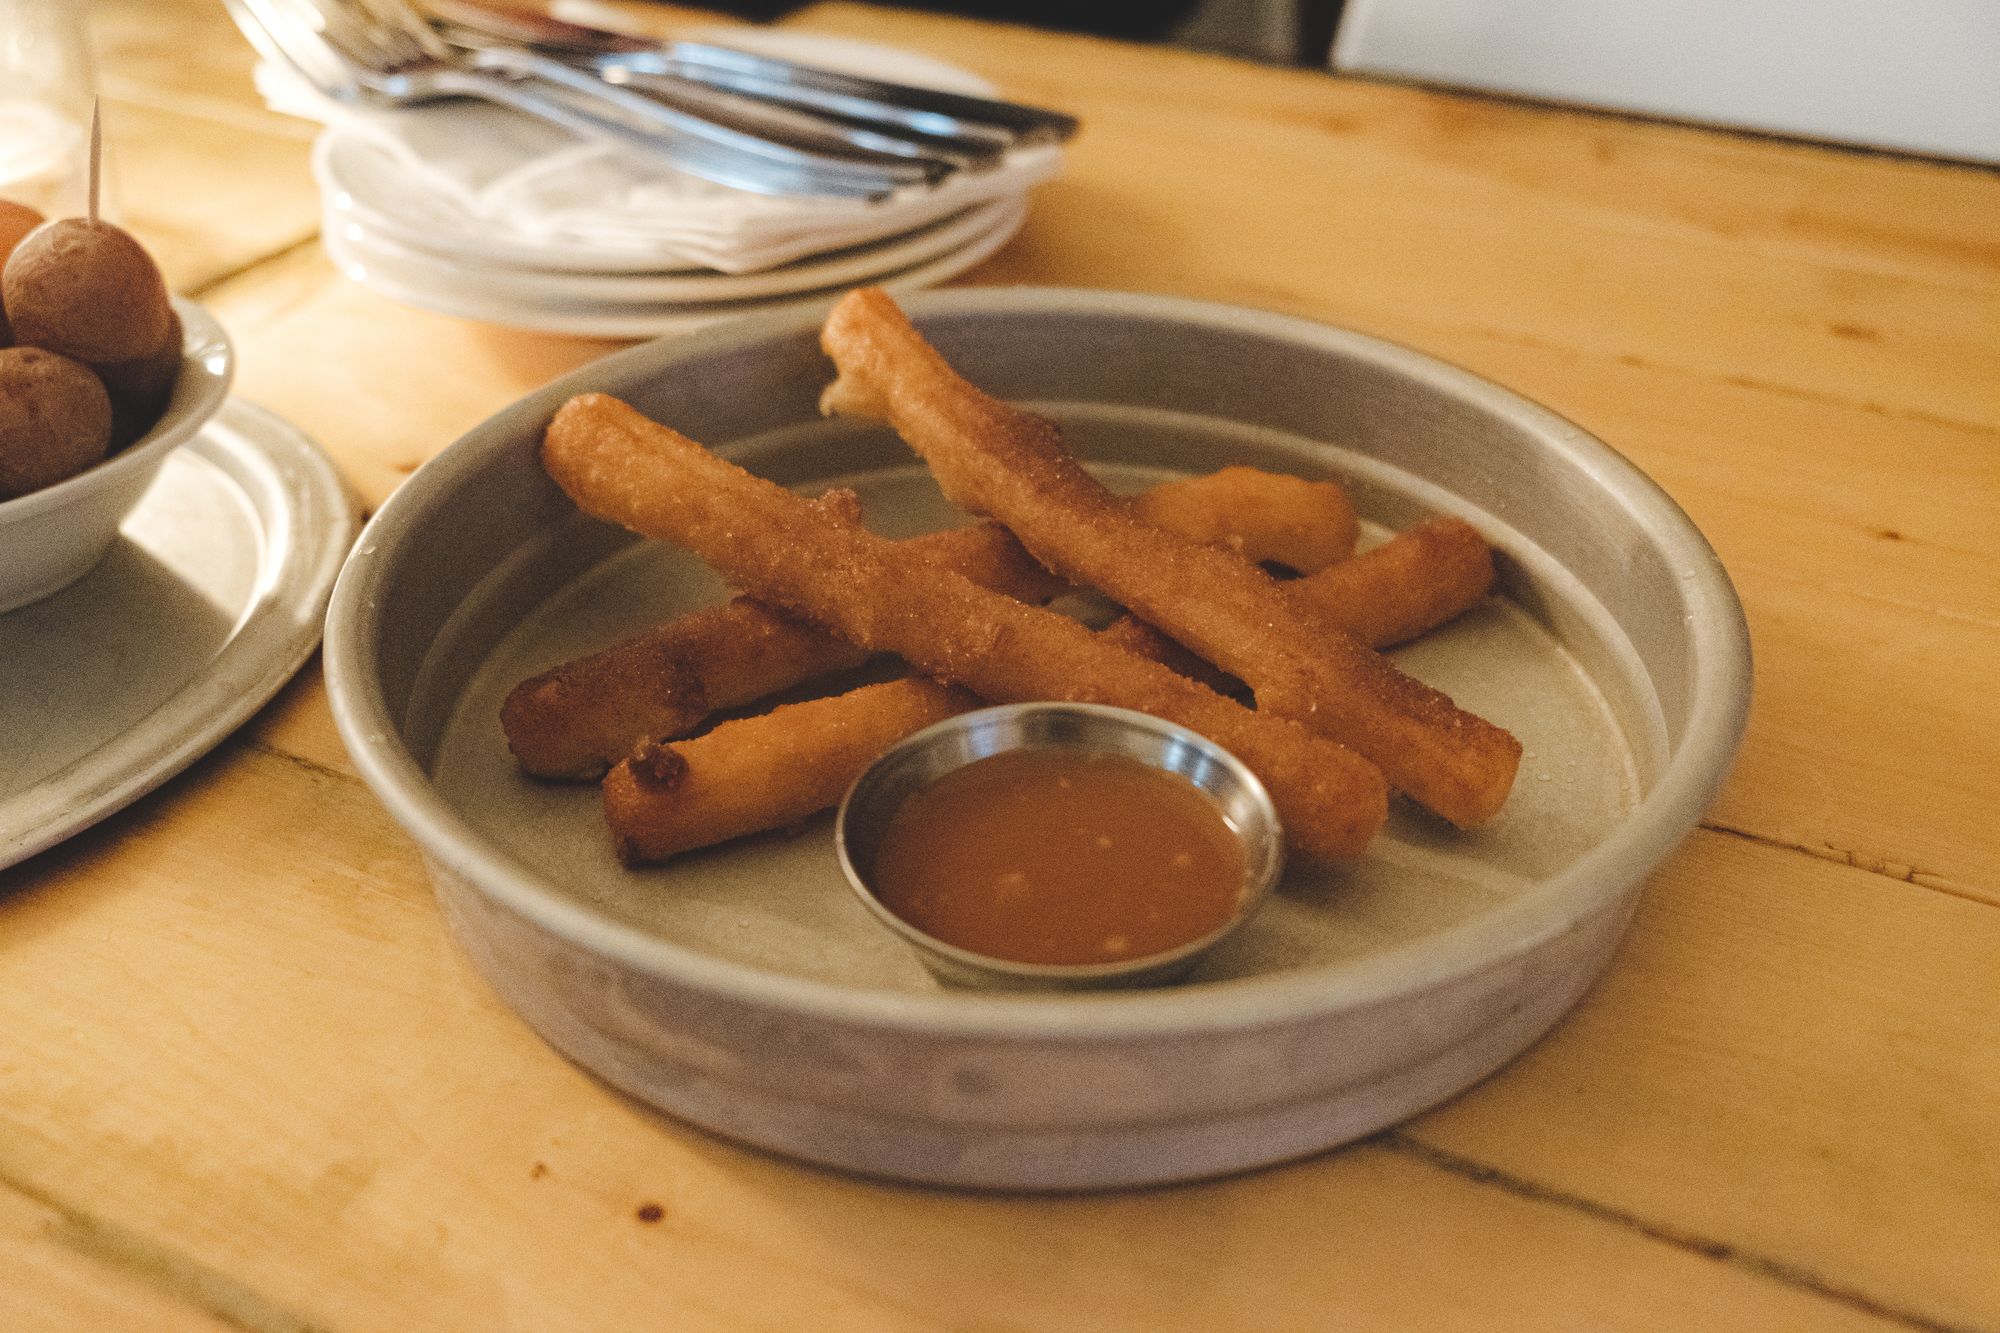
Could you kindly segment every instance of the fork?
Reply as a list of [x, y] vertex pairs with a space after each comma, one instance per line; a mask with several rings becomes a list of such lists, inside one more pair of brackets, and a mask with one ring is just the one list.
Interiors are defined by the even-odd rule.
[[525, 52], [476, 53], [454, 50], [400, 0], [372, 0], [367, 9], [337, 0], [224, 0], [227, 9], [262, 55], [290, 69], [328, 97], [343, 104], [404, 106], [469, 95], [505, 105], [578, 133], [650, 155], [692, 175], [751, 192], [876, 199], [907, 186], [932, 184], [955, 167], [951, 162], [823, 152], [791, 146], [708, 121]]
[[1005, 140], [921, 133], [833, 116], [810, 107], [757, 97], [723, 86], [617, 62], [557, 58], [510, 45], [469, 37], [459, 42], [482, 67], [524, 70], [570, 87], [588, 88], [604, 96], [640, 97], [647, 106], [662, 104], [703, 121], [777, 143], [851, 160], [919, 164], [931, 179], [956, 169], [982, 169], [999, 164], [1009, 145]]
[[471, 47], [509, 43], [581, 65], [610, 80], [628, 80], [651, 89], [644, 79], [677, 84], [700, 84], [756, 100], [807, 111], [837, 121], [961, 151], [968, 145], [1010, 145], [1065, 141], [1078, 131], [1077, 118], [1051, 109], [873, 79], [705, 42], [683, 40], [655, 41], [483, 0], [428, 0], [427, 7], [448, 39]]
[[[955, 168], [977, 170], [997, 165], [1019, 138], [997, 126], [969, 125], [957, 134], [913, 123], [907, 109], [897, 108], [882, 114], [855, 114], [850, 108], [837, 111], [811, 99], [763, 96], [709, 77], [696, 77], [668, 64], [656, 44], [522, 10], [488, 8], [477, 0], [432, 0], [427, 6], [434, 30], [451, 45], [497, 63], [527, 52], [538, 62], [555, 62], [565, 69], [585, 71], [615, 88], [631, 90], [707, 120], [783, 143], [841, 154], [863, 154], [945, 163]], [[547, 72], [546, 63], [531, 66]]]

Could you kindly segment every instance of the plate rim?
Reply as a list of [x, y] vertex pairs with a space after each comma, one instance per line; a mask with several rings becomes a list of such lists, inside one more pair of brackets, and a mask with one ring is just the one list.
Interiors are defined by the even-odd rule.
[[[904, 269], [950, 253], [991, 230], [1022, 196], [1011, 193], [980, 201], [887, 238], [828, 251], [767, 270], [738, 274], [706, 269], [595, 273], [470, 262], [393, 237], [376, 233], [365, 223], [329, 206], [321, 219], [322, 233], [361, 259], [384, 259], [399, 265], [434, 267], [460, 282], [549, 283], [552, 291], [537, 297], [516, 290], [508, 299], [528, 302], [548, 300], [634, 307], [765, 300], [852, 283]], [[557, 289], [566, 286], [571, 294], [565, 297]]]
[[[611, 339], [672, 337], [747, 315], [774, 312], [817, 311], [821, 316], [834, 300], [856, 284], [843, 282], [771, 297], [688, 304], [661, 302], [648, 314], [642, 304], [636, 313], [600, 309], [556, 310], [521, 307], [515, 317], [458, 298], [442, 298], [433, 292], [417, 292], [401, 282], [386, 284], [364, 276], [368, 260], [351, 252], [346, 241], [328, 235], [322, 239], [328, 257], [345, 277], [388, 299], [452, 318], [568, 336]], [[866, 283], [894, 293], [910, 292], [947, 281], [991, 257], [1024, 227], [1029, 211], [1026, 199], [1000, 200], [1000, 211], [965, 241], [917, 263], [877, 273]]]
[[1385, 339], [1297, 316], [1187, 297], [1075, 287], [1006, 287], [928, 291], [904, 302], [911, 317], [1029, 313], [1166, 318], [1326, 348], [1432, 385], [1534, 433], [1640, 511], [1679, 569], [1685, 604], [1700, 611], [1690, 623], [1694, 686], [1684, 738], [1618, 830], [1535, 891], [1443, 931], [1362, 958], [1201, 986], [1083, 997], [888, 991], [776, 973], [706, 954], [618, 921], [542, 886], [540, 874], [490, 845], [455, 812], [397, 738], [400, 731], [365, 666], [374, 637], [364, 619], [367, 604], [383, 589], [399, 526], [479, 469], [488, 453], [576, 393], [661, 370], [679, 355], [737, 349], [818, 328], [819, 316], [784, 311], [748, 316], [692, 339], [659, 339], [594, 360], [514, 402], [459, 438], [395, 493], [371, 520], [336, 584], [328, 616], [325, 669], [336, 724], [361, 776], [424, 852], [496, 905], [570, 945], [647, 975], [732, 1000], [863, 1026], [969, 1038], [1166, 1039], [1287, 1024], [1409, 999], [1530, 952], [1625, 899], [1693, 829], [1731, 766], [1747, 719], [1751, 681], [1750, 640], [1741, 604], [1714, 548], [1666, 491], [1610, 446], [1547, 408], [1466, 369]]
[[[260, 544], [259, 570], [229, 637], [196, 674], [138, 722], [0, 805], [0, 869], [18, 864], [65, 841], [159, 788], [227, 738], [277, 693], [302, 667], [320, 642], [324, 608], [359, 526], [357, 507], [332, 462], [309, 437], [274, 412], [232, 397], [183, 447], [218, 469], [247, 500], [258, 521], [289, 534], [275, 556], [268, 535]], [[58, 817], [7, 828], [9, 806], [53, 783], [71, 783], [88, 799], [63, 806]], [[120, 772], [125, 775], [105, 784], [90, 779]]]

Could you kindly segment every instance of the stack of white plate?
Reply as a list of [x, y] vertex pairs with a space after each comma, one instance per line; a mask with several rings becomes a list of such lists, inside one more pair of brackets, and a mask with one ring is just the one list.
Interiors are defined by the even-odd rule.
[[[499, 108], [466, 104], [386, 118], [331, 114], [314, 154], [327, 253], [347, 276], [393, 299], [456, 317], [581, 336], [637, 338], [677, 332], [741, 313], [828, 307], [844, 290], [869, 283], [899, 292], [937, 284], [985, 260], [1017, 232], [1026, 217], [1028, 188], [1059, 170], [1059, 148], [1026, 149], [989, 172], [954, 175], [940, 188], [872, 204], [849, 200], [770, 199], [655, 173], [622, 174], [626, 167]], [[885, 78], [969, 92], [991, 91], [976, 76], [905, 52], [795, 33], [730, 33], [733, 44]]]

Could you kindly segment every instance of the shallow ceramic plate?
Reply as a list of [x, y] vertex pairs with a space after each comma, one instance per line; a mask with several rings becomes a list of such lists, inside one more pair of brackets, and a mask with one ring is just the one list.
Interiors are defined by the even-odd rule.
[[324, 605], [356, 529], [355, 511], [330, 463], [310, 441], [272, 413], [231, 399], [198, 435], [169, 456], [107, 554], [88, 575], [46, 600], [0, 616], [0, 866], [11, 865], [66, 838], [159, 786], [234, 730], [290, 679], [318, 643]]
[[525, 304], [586, 302], [610, 307], [769, 299], [869, 281], [951, 252], [982, 236], [1024, 206], [1019, 198], [1011, 197], [982, 204], [886, 242], [839, 251], [754, 274], [694, 273], [578, 273], [489, 265], [396, 242], [330, 210], [321, 225], [347, 253], [410, 284], [446, 293], [471, 293]]
[[[329, 229], [322, 236], [328, 256], [346, 276], [395, 300], [454, 317], [582, 337], [637, 338], [681, 333], [743, 314], [778, 310], [822, 315], [846, 289], [845, 284], [784, 293], [770, 298], [681, 302], [535, 297], [509, 290], [503, 283], [446, 281], [430, 266], [412, 266], [341, 229]], [[964, 230], [950, 247], [922, 262], [873, 273], [868, 281], [898, 294], [938, 284], [978, 264], [1010, 240], [1024, 223], [1028, 206], [1023, 199], [1000, 200], [992, 213], [974, 209], [976, 226]]]
[[1736, 599], [1712, 552], [1667, 497], [1613, 452], [1549, 413], [1473, 376], [1363, 336], [1254, 311], [1127, 294], [1013, 289], [924, 294], [910, 308], [948, 357], [986, 388], [1054, 414], [1095, 469], [1121, 490], [1234, 462], [1346, 481], [1377, 534], [1437, 511], [1467, 516], [1500, 548], [1503, 595], [1396, 656], [1406, 668], [1519, 734], [1527, 751], [1517, 789], [1499, 819], [1469, 835], [1403, 808], [1364, 858], [1344, 867], [1294, 865], [1256, 925], [1207, 958], [1189, 984], [1144, 994], [1037, 997], [945, 991], [851, 899], [829, 846], [828, 818], [632, 873], [612, 860], [592, 791], [527, 782], [511, 769], [494, 713], [520, 677], [723, 591], [694, 561], [583, 520], [538, 469], [534, 450], [549, 413], [574, 391], [610, 390], [765, 475], [806, 488], [854, 485], [878, 528], [898, 536], [957, 520], [905, 447], [882, 429], [817, 418], [815, 397], [830, 375], [809, 320], [762, 318], [621, 354], [571, 375], [489, 421], [428, 465], [376, 517], [341, 580], [328, 621], [328, 677], [337, 720], [362, 772], [423, 848], [459, 938], [504, 995], [557, 1046], [625, 1090], [716, 1131], [814, 1161], [906, 1179], [1000, 1188], [1087, 1188], [1185, 1179], [1279, 1160], [1343, 1142], [1450, 1096], [1520, 1051], [1578, 999], [1609, 957], [1646, 875], [1695, 822], [1734, 752], [1748, 701], [1748, 645]]
[[1017, 195], [977, 205], [937, 222], [875, 244], [843, 249], [752, 274], [728, 274], [706, 270], [691, 272], [587, 273], [493, 265], [396, 241], [329, 207], [322, 221], [322, 233], [354, 257], [395, 276], [402, 283], [446, 293], [470, 293], [522, 303], [680, 304], [769, 299], [868, 281], [947, 254], [986, 234], [1025, 205]]

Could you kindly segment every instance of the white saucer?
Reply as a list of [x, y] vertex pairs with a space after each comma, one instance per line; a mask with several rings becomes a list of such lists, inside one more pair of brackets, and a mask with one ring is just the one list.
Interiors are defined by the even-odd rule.
[[857, 285], [944, 255], [983, 236], [1021, 206], [1016, 197], [978, 205], [936, 223], [874, 244], [840, 250], [754, 274], [726, 274], [710, 270], [657, 272], [589, 273], [493, 265], [399, 242], [330, 207], [322, 223], [322, 233], [345, 254], [410, 286], [534, 305], [587, 303], [607, 305], [653, 306], [771, 298], [839, 286]]
[[150, 792], [212, 748], [270, 699], [307, 659], [318, 643], [326, 599], [356, 531], [356, 513], [335, 469], [311, 441], [273, 413], [232, 399], [198, 436], [172, 453], [103, 561], [88, 575], [52, 597], [0, 617], [0, 851], [0, 868], [42, 851]]
[[[773, 299], [643, 305], [581, 301], [543, 302], [513, 299], [479, 288], [437, 285], [425, 269], [413, 274], [349, 247], [337, 232], [322, 235], [327, 254], [346, 276], [392, 299], [449, 316], [567, 335], [620, 339], [653, 337], [686, 331], [742, 314], [829, 309], [850, 284], [838, 284], [811, 292]], [[1027, 215], [1026, 201], [1016, 200], [984, 232], [943, 255], [899, 271], [877, 275], [870, 280], [894, 294], [936, 285], [976, 265], [999, 249], [1019, 230]]]

